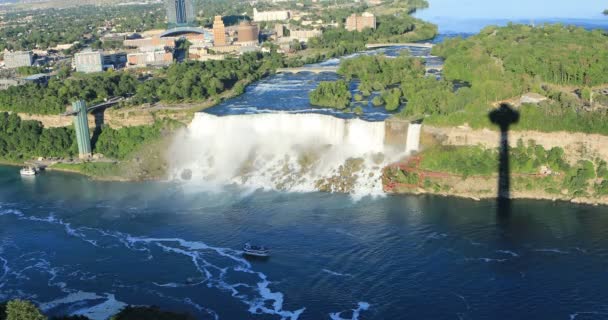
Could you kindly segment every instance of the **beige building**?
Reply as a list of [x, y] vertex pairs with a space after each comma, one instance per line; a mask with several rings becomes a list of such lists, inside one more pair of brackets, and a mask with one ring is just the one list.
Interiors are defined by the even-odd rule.
[[284, 36], [284, 30], [285, 28], [283, 24], [276, 24], [274, 28], [275, 28], [276, 37], [279, 38]]
[[283, 10], [279, 11], [272, 11], [260, 12], [255, 8], [253, 9], [254, 17], [254, 21], [258, 22], [269, 21], [287, 21], [290, 17], [290, 12], [288, 11]]
[[238, 25], [236, 30], [237, 34], [237, 40], [238, 44], [243, 45], [257, 45], [259, 40], [259, 30], [258, 26], [249, 22], [243, 22]]
[[188, 58], [191, 60], [201, 61], [218, 60], [224, 60], [225, 56], [222, 54], [211, 54], [209, 51], [208, 47], [203, 45], [193, 45], [189, 47], [189, 52]]
[[152, 37], [148, 38], [123, 40], [123, 46], [129, 48], [137, 48], [156, 47], [161, 46], [165, 47], [174, 48], [177, 38], [173, 37], [167, 37], [163, 38], [157, 37]]
[[5, 52], [4, 57], [5, 67], [11, 69], [22, 67], [27, 67], [32, 66], [33, 62], [33, 55], [31, 51], [17, 51], [15, 52]]
[[213, 23], [213, 28], [214, 46], [224, 46], [227, 44], [226, 39], [226, 32], [224, 24], [221, 16], [217, 16], [216, 15]]
[[346, 19], [345, 28], [349, 31], [356, 31], [360, 32], [366, 28], [376, 29], [376, 19], [374, 15], [368, 12], [365, 12], [360, 16], [353, 14]]
[[291, 39], [295, 39], [302, 42], [307, 42], [310, 38], [315, 37], [321, 36], [322, 34], [322, 30], [318, 30], [314, 29], [316, 30], [290, 30], [290, 37]]
[[173, 61], [173, 54], [167, 50], [161, 49], [146, 51], [143, 52], [131, 53], [127, 55], [128, 65], [136, 67], [157, 66], [162, 66], [171, 64]]

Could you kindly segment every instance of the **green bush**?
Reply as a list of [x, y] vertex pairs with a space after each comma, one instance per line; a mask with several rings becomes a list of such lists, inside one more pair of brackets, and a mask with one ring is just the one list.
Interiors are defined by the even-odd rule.
[[372, 100], [372, 105], [376, 107], [382, 106], [384, 103], [384, 102], [381, 96], [375, 96]]
[[339, 109], [344, 109], [350, 104], [351, 98], [351, 94], [347, 84], [344, 80], [332, 81], [324, 81], [320, 83], [318, 87], [309, 93], [310, 103], [315, 106], [328, 107]]
[[6, 308], [6, 320], [44, 320], [48, 319], [38, 310], [38, 308], [29, 301], [17, 300], [12, 300], [7, 303]]

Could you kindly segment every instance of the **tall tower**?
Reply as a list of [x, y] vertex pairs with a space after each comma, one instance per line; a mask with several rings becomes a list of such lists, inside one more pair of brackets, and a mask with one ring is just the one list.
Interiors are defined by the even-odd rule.
[[215, 16], [213, 26], [214, 46], [225, 46], [226, 44], [226, 40], [225, 27], [221, 16], [217, 15], [219, 16]]
[[91, 156], [91, 144], [89, 126], [88, 127], [87, 108], [85, 103], [83, 100], [79, 100], [72, 103], [73, 111], [77, 113], [74, 118], [74, 123], [78, 147], [79, 153], [79, 158], [87, 158]]
[[193, 26], [195, 19], [195, 12], [194, 7], [193, 0], [165, 0], [166, 5], [169, 28], [188, 26]]

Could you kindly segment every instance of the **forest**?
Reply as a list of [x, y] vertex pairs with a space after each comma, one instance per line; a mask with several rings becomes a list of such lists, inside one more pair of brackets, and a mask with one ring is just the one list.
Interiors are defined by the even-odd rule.
[[49, 81], [48, 85], [28, 84], [0, 91], [0, 110], [36, 114], [59, 114], [65, 111], [66, 107], [75, 99], [84, 99], [90, 106], [116, 96], [129, 97], [126, 103], [132, 105], [162, 101], [167, 102], [200, 102], [216, 96], [225, 91], [233, 88], [237, 82], [242, 81], [246, 83], [256, 80], [272, 72], [278, 67], [282, 65], [282, 56], [275, 54], [248, 53], [237, 59], [229, 59], [221, 61], [193, 62], [172, 65], [159, 71], [151, 77], [144, 78], [128, 72], [115, 72], [111, 71], [91, 74], [81, 74], [77, 73], [69, 77], [60, 76]]
[[[78, 155], [75, 133], [73, 127], [44, 128], [39, 121], [23, 120], [14, 113], [0, 112], [0, 160], [21, 161], [39, 157], [73, 158]], [[118, 129], [113, 129], [109, 127], [104, 127], [97, 138], [93, 142], [93, 152], [102, 154], [112, 159], [123, 160], [147, 142], [158, 139], [164, 130], [174, 130], [175, 124], [168, 121], [157, 121], [154, 125], [129, 127]]]
[[115, 28], [117, 32], [139, 32], [152, 29], [165, 27], [164, 22], [166, 11], [162, 5], [149, 5], [145, 7], [139, 5], [109, 6], [84, 6], [62, 9], [52, 9], [29, 11], [19, 11], [7, 13], [2, 20], [7, 24], [0, 29], [0, 51], [9, 50], [29, 50], [39, 48], [51, 48], [61, 44], [70, 44], [92, 39], [99, 39], [107, 24], [111, 23]]
[[412, 17], [408, 15], [395, 16], [391, 15], [377, 16], [377, 30], [365, 29], [361, 32], [353, 31], [348, 31], [343, 28], [332, 28], [325, 30], [322, 36], [309, 39], [308, 48], [321, 50], [325, 53], [318, 55], [314, 58], [287, 61], [287, 66], [299, 66], [303, 64], [314, 63], [331, 58], [353, 53], [364, 50], [366, 44], [370, 43], [401, 42], [413, 42], [431, 39], [437, 35], [437, 26]]
[[[116, 314], [111, 316], [109, 320], [140, 320], [144, 319], [165, 320], [194, 320], [195, 318], [189, 314], [164, 311], [157, 307], [153, 306], [149, 307], [145, 306], [127, 306]], [[0, 303], [0, 320], [48, 320], [49, 318], [45, 315], [29, 300], [10, 300], [6, 303]], [[50, 320], [90, 320], [87, 316], [75, 315], [73, 316], [59, 316], [51, 317]]]
[[444, 79], [454, 84], [460, 84], [459, 89], [453, 92], [440, 91], [435, 94], [444, 100], [439, 109], [432, 110], [422, 105], [405, 109], [404, 114], [430, 114], [429, 122], [441, 125], [456, 125], [467, 123], [474, 127], [492, 127], [486, 115], [495, 102], [515, 98], [532, 91], [550, 99], [537, 105], [524, 105], [519, 108], [521, 121], [513, 129], [548, 131], [571, 131], [608, 134], [608, 109], [597, 103], [592, 106], [591, 93], [596, 87], [608, 84], [608, 38], [602, 30], [589, 31], [581, 28], [556, 24], [534, 27], [523, 25], [509, 25], [505, 27], [487, 27], [478, 35], [465, 39], [458, 38], [446, 41], [432, 49], [434, 54], [445, 58]]

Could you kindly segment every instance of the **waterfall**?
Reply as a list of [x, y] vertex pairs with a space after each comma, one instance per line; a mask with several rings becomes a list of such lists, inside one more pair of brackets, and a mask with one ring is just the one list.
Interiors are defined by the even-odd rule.
[[407, 135], [406, 150], [406, 154], [411, 154], [420, 150], [420, 141], [421, 131], [422, 125], [417, 123], [410, 123], [408, 127]]
[[[245, 187], [301, 192], [321, 191], [350, 193], [357, 195], [382, 194], [381, 169], [388, 164], [399, 160], [405, 155], [404, 150], [417, 150], [419, 142], [414, 139], [415, 134], [409, 134], [407, 140], [411, 147], [385, 145], [385, 122], [369, 122], [358, 119], [343, 119], [321, 114], [304, 114], [276, 113], [245, 115], [218, 116], [198, 112], [190, 126], [177, 136], [170, 151], [169, 159], [172, 178], [215, 186], [234, 184]], [[420, 129], [409, 128], [419, 137]]]

